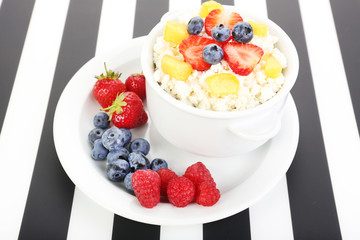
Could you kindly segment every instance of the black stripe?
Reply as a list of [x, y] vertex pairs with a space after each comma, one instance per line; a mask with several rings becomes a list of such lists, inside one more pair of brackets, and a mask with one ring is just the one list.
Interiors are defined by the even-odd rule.
[[136, 3], [136, 9], [134, 27], [133, 38], [137, 37], [147, 35], [151, 30], [160, 20], [162, 15], [168, 11], [169, 9], [169, 4], [168, 0], [137, 0]]
[[130, 220], [117, 215], [114, 216], [114, 221], [112, 239], [115, 240], [121, 239], [124, 240], [133, 240], [138, 239], [155, 240], [159, 240], [160, 238], [160, 226], [156, 225], [152, 225]]
[[27, 32], [30, 19], [32, 13], [35, 0], [3, 0], [0, 10], [0, 71], [1, 75], [0, 86], [0, 132], [1, 130], [6, 112], [17, 70], [25, 39]]
[[360, 30], [359, 26], [360, 18], [359, 14], [360, 12], [360, 1], [345, 0], [347, 1], [336, 1], [332, 0], [330, 1], [335, 24], [342, 56], [351, 97], [356, 119], [359, 133], [360, 135], [360, 84], [358, 71], [360, 64], [360, 50], [358, 42], [360, 38]]
[[292, 165], [287, 173], [287, 177], [290, 205], [295, 240], [298, 239], [341, 239], [341, 235], [332, 188], [330, 176], [325, 151], [318, 112], [305, 39], [298, 2], [295, 0], [286, 1], [280, 0], [267, 0], [269, 18], [278, 23], [288, 34], [293, 41], [298, 51], [300, 63], [299, 75], [294, 89], [291, 91], [296, 103], [299, 115], [300, 123], [300, 135], [298, 149]]
[[95, 51], [102, 1], [94, 0], [71, 0], [65, 26], [56, 68], [43, 130], [28, 197], [21, 227], [19, 239], [66, 239], [73, 198], [74, 189], [74, 185], [64, 171], [59, 161], [54, 147], [53, 134], [53, 118], [57, 102], [65, 86], [79, 68], [95, 55]]
[[246, 240], [251, 239], [250, 228], [249, 214], [249, 210], [247, 209], [232, 216], [215, 222], [209, 223], [203, 225], [203, 240], [217, 240], [221, 239], [232, 240]]

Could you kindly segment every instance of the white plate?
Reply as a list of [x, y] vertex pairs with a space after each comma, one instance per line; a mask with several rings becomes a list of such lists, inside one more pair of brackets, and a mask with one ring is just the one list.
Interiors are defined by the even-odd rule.
[[248, 154], [230, 158], [219, 159], [202, 157], [185, 152], [173, 146], [161, 137], [151, 124], [151, 120], [144, 126], [132, 130], [133, 138], [143, 137], [149, 140], [151, 145], [151, 150], [148, 156], [150, 160], [157, 157], [163, 158], [167, 160], [171, 169], [179, 175], [183, 174], [188, 166], [198, 161], [202, 161], [210, 170], [221, 192], [221, 197], [218, 203], [211, 207], [205, 207], [192, 203], [184, 208], [177, 208], [168, 203], [160, 203], [152, 209], [141, 207], [137, 199], [132, 195], [127, 193], [122, 184], [110, 182], [107, 178], [105, 172], [105, 161], [94, 161], [90, 156], [91, 148], [87, 138], [88, 133], [93, 127], [92, 121], [93, 117], [99, 110], [100, 106], [93, 97], [91, 91], [95, 80], [94, 76], [104, 72], [103, 65], [106, 61], [108, 68], [124, 73], [121, 78], [123, 82], [131, 73], [141, 72], [140, 59], [141, 48], [144, 40], [143, 38], [136, 38], [121, 46], [109, 53], [102, 56], [97, 56], [84, 65], [72, 78], [63, 92], [57, 106], [54, 121], [54, 137], [56, 149], [61, 163], [66, 172], [77, 187], [100, 205], [117, 214], [130, 219], [146, 223], [162, 225], [185, 225], [203, 223], [214, 221], [233, 215], [249, 207], [271, 190], [285, 174], [293, 159], [298, 144], [299, 126], [297, 111], [293, 100], [290, 95], [284, 112], [282, 129], [277, 136], [258, 149]]

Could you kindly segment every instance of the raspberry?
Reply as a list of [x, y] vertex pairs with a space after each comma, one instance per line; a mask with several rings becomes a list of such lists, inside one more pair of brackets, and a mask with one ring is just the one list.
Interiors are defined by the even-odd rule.
[[177, 177], [176, 173], [169, 169], [165, 168], [160, 168], [158, 171], [159, 177], [160, 175], [161, 183], [161, 187], [160, 192], [161, 196], [166, 196], [167, 194], [167, 190], [169, 181], [175, 177]]
[[132, 180], [131, 183], [134, 190], [135, 194], [141, 205], [147, 208], [151, 208], [157, 205], [160, 201], [160, 187], [161, 183], [160, 176], [156, 173], [158, 172], [148, 169], [146, 170], [139, 170], [135, 172], [132, 176]]
[[177, 207], [184, 207], [188, 205], [194, 198], [195, 196], [196, 188], [192, 181], [187, 178], [182, 176], [183, 177], [176, 177], [169, 181], [167, 192], [168, 198], [170, 203]]
[[212, 206], [219, 200], [220, 196], [220, 192], [212, 182], [203, 182], [198, 186], [196, 196], [196, 202], [201, 205], [206, 206]]
[[197, 188], [202, 182], [206, 182], [213, 183], [215, 187], [216, 185], [212, 177], [210, 172], [202, 162], [198, 162], [188, 167], [184, 175], [186, 177], [192, 181], [196, 186]]

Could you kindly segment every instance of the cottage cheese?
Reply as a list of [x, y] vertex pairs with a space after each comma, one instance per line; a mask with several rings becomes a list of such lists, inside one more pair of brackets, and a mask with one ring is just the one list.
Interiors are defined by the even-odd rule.
[[[273, 79], [267, 77], [262, 69], [263, 61], [256, 65], [253, 72], [246, 76], [241, 76], [234, 73], [230, 68], [227, 62], [223, 60], [206, 71], [200, 71], [194, 70], [186, 82], [177, 80], [166, 74], [161, 69], [161, 60], [163, 56], [167, 54], [180, 60], [184, 60], [176, 44], [167, 42], [161, 36], [156, 39], [156, 42], [153, 48], [154, 52], [154, 60], [155, 66], [154, 79], [164, 90], [175, 98], [186, 104], [197, 108], [216, 111], [237, 111], [252, 108], [267, 101], [271, 98], [280, 90], [284, 83], [285, 79], [282, 73], [279, 78]], [[211, 95], [207, 84], [205, 80], [208, 77], [220, 73], [230, 73], [237, 77], [239, 81], [239, 92], [235, 95], [229, 95], [217, 96]], [[278, 38], [269, 34], [265, 37], [254, 36], [249, 43], [254, 44], [262, 48], [265, 54], [270, 52], [281, 65], [283, 69], [287, 67], [287, 62], [286, 57], [275, 46]], [[180, 22], [187, 24], [191, 17], [179, 19]], [[204, 30], [200, 35], [208, 37]]]

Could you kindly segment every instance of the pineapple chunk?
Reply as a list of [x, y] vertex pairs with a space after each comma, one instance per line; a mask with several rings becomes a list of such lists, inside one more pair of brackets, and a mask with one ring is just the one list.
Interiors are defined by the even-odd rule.
[[266, 24], [261, 23], [252, 21], [248, 21], [248, 23], [252, 26], [254, 34], [255, 35], [263, 37], [266, 37], [268, 33], [268, 29]]
[[162, 69], [164, 73], [168, 74], [172, 77], [178, 80], [185, 81], [186, 81], [193, 70], [190, 64], [187, 63], [183, 61], [177, 59], [169, 55], [164, 55], [161, 61], [161, 69]]
[[265, 62], [264, 66], [263, 67], [265, 74], [267, 77], [275, 79], [276, 78], [280, 77], [282, 71], [282, 67], [281, 65], [272, 55], [268, 54], [266, 55], [265, 55], [263, 59]]
[[222, 95], [237, 94], [239, 89], [239, 82], [237, 78], [233, 75], [229, 73], [221, 73], [209, 77], [205, 79], [205, 80], [209, 87], [210, 93], [213, 95]]
[[199, 14], [200, 17], [204, 18], [208, 17], [207, 16], [212, 10], [217, 9], [221, 9], [223, 12], [224, 10], [223, 6], [219, 3], [215, 1], [211, 0], [210, 1], [204, 2], [201, 7]]
[[177, 44], [180, 44], [183, 39], [187, 38], [189, 34], [188, 33], [186, 27], [186, 25], [184, 24], [173, 21], [167, 21], [166, 26], [165, 24], [164, 39], [165, 41], [170, 42]]

